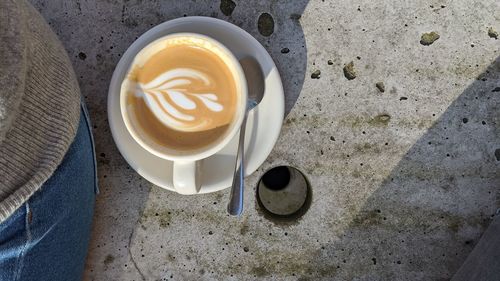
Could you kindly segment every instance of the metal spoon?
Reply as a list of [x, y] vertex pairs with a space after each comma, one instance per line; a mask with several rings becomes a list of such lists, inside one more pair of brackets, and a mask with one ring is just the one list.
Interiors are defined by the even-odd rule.
[[233, 181], [227, 210], [230, 215], [237, 216], [241, 215], [243, 208], [244, 171], [244, 148], [245, 132], [248, 112], [259, 104], [263, 97], [264, 93], [264, 77], [260, 66], [254, 57], [246, 57], [240, 60], [240, 63], [242, 67], [247, 81], [248, 93], [247, 107], [242, 124], [240, 129], [240, 133], [238, 149], [235, 168], [235, 172], [233, 177]]

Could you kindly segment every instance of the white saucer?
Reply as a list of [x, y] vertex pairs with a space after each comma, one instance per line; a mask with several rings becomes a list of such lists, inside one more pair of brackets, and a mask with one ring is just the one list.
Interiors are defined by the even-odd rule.
[[[250, 175], [264, 162], [278, 139], [284, 116], [284, 94], [281, 79], [277, 69], [271, 57], [260, 43], [243, 29], [224, 21], [207, 17], [185, 17], [163, 23], [149, 30], [136, 40], [123, 55], [114, 72], [111, 81], [108, 96], [108, 117], [112, 135], [119, 151], [132, 168], [148, 181], [163, 188], [174, 191], [172, 184], [172, 162], [158, 157], [149, 153], [138, 144], [127, 131], [120, 112], [119, 97], [121, 83], [131, 62], [137, 53], [148, 44], [156, 39], [172, 33], [183, 32], [191, 32], [208, 35], [219, 41], [231, 50], [238, 59], [248, 56], [254, 57], [259, 63], [265, 76], [265, 91], [263, 99], [260, 104], [249, 113], [246, 130], [245, 149], [246, 176]], [[237, 134], [225, 148], [218, 153], [208, 158], [202, 160], [202, 186], [199, 193], [207, 193], [225, 189], [231, 185], [234, 168], [239, 134]]]

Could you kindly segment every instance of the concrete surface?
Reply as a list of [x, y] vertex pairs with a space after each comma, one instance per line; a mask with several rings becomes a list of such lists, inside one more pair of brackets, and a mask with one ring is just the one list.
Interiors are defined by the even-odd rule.
[[[90, 250], [84, 280], [448, 280], [454, 274], [469, 254], [500, 206], [499, 176], [500, 144], [500, 93], [493, 90], [500, 85], [500, 41], [488, 36], [488, 27], [500, 30], [500, 2], [495, 0], [355, 1], [304, 0], [286, 1], [236, 1], [231, 15], [231, 1], [224, 0], [222, 13], [219, 1], [74, 0], [31, 0], [61, 38], [71, 57], [93, 119], [99, 165], [100, 189]], [[263, 166], [246, 180], [247, 185], [244, 217], [237, 220], [225, 214], [228, 191], [202, 196], [184, 197], [151, 185], [130, 169], [115, 147], [106, 121], [106, 99], [108, 83], [119, 57], [137, 37], [154, 25], [184, 15], [203, 15], [221, 18], [242, 27], [262, 42], [278, 65], [285, 87], [288, 113], [278, 144]], [[280, 164], [294, 165], [307, 175], [313, 190], [312, 206], [301, 219], [291, 224], [280, 224], [264, 218], [255, 203], [254, 188], [263, 171]], [[429, 46], [420, 45], [421, 34], [436, 31], [441, 37]], [[344, 76], [343, 66], [353, 60], [357, 78], [348, 81]], [[271, 36], [260, 35], [269, 33], [270, 18], [261, 13], [271, 14], [275, 25]], [[385, 92], [381, 93], [375, 85], [384, 82]]]
[[477, 281], [484, 280], [498, 280], [500, 273], [500, 218], [497, 216], [489, 226], [481, 238], [476, 246], [463, 264], [453, 277], [452, 281], [466, 281], [473, 280]]

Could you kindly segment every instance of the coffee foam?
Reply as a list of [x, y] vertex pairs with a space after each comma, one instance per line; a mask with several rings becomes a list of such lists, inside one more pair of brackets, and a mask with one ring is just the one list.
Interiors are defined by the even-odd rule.
[[126, 92], [125, 109], [132, 125], [140, 135], [147, 133], [158, 144], [171, 147], [176, 149], [183, 146], [187, 149], [204, 143], [195, 134], [201, 132], [206, 144], [214, 141], [224, 133], [233, 120], [236, 108], [241, 100], [237, 93], [232, 61], [222, 49], [203, 38], [189, 37], [176, 37], [152, 43], [145, 48], [136, 56], [122, 85], [122, 91]]

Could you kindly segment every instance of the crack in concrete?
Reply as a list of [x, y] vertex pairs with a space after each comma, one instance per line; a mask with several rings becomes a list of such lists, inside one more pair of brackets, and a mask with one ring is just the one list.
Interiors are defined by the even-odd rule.
[[146, 279], [144, 275], [140, 269], [139, 268], [132, 254], [131, 249], [132, 240], [134, 236], [135, 232], [135, 226], [139, 220], [138, 219], [136, 223], [135, 223], [131, 233], [129, 237], [128, 244], [128, 253], [133, 264], [135, 268], [140, 275], [142, 280], [145, 281], [146, 281]]

